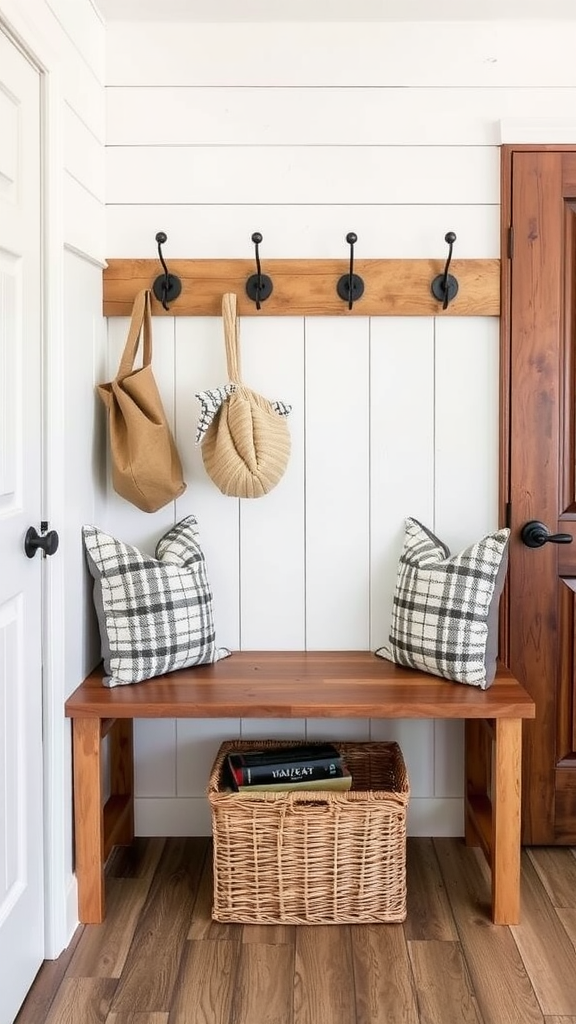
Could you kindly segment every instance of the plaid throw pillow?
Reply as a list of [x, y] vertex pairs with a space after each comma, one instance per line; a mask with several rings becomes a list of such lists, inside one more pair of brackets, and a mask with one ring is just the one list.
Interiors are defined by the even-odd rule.
[[498, 636], [498, 606], [507, 568], [508, 529], [501, 529], [455, 555], [433, 534], [415, 519], [407, 518], [403, 550], [400, 556], [388, 646], [378, 649], [377, 654], [401, 665], [419, 669], [450, 680], [486, 688], [490, 686], [495, 677]]
[[105, 673], [104, 684], [110, 687], [135, 683], [182, 668], [214, 662], [230, 654], [229, 649], [216, 647], [212, 610], [212, 596], [207, 577], [204, 557], [199, 544], [195, 517], [189, 516], [170, 529], [158, 542], [154, 558], [92, 526], [85, 526], [82, 531], [89, 569], [94, 579], [94, 601], [99, 622]]

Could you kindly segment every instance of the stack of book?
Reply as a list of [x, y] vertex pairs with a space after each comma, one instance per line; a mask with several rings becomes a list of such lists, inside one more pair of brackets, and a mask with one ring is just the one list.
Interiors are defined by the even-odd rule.
[[230, 785], [234, 791], [256, 791], [325, 790], [348, 791], [353, 779], [338, 749], [331, 743], [314, 743], [265, 748], [227, 754], [227, 768]]

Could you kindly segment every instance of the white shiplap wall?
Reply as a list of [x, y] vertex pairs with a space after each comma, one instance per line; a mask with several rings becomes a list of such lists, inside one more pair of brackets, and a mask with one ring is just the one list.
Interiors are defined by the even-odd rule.
[[[446, 230], [456, 230], [458, 257], [499, 257], [499, 120], [571, 116], [576, 98], [573, 24], [503, 24], [272, 25], [110, 24], [107, 31], [107, 257], [154, 257], [156, 231], [167, 231], [166, 257], [215, 258], [252, 256], [251, 232], [261, 230], [264, 271], [267, 257], [341, 257], [346, 268], [346, 232], [358, 232], [357, 257], [437, 257], [443, 267]], [[241, 321], [245, 381], [268, 396], [291, 401], [292, 458], [285, 477], [269, 496], [251, 503], [222, 497], [207, 478], [193, 440], [198, 412], [194, 392], [225, 381], [221, 324], [213, 318], [155, 320], [155, 368], [184, 462], [188, 489], [176, 504], [148, 517], [110, 493], [104, 525], [120, 538], [149, 548], [171, 522], [193, 511], [198, 517], [213, 587], [219, 643], [243, 649], [375, 649], [385, 641], [405, 515], [420, 517], [455, 550], [497, 526], [498, 324], [494, 319], [404, 318], [251, 318]], [[235, 721], [137, 722], [137, 830], [142, 834], [206, 833], [211, 827], [203, 791], [217, 743], [229, 736], [399, 738], [413, 782], [409, 824], [411, 834], [458, 834], [462, 828], [462, 729], [459, 722]], [[116, 367], [127, 327], [125, 320], [109, 321], [109, 375]]]

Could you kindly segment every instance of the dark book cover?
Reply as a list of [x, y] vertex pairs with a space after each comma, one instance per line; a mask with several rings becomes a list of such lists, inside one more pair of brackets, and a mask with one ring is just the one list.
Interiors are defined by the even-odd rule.
[[312, 791], [331, 791], [342, 792], [349, 791], [352, 785], [352, 774], [344, 767], [337, 777], [333, 777], [308, 781], [304, 780], [298, 781], [285, 781], [274, 783], [261, 783], [237, 787], [240, 793], [267, 792]]
[[341, 777], [344, 764], [338, 749], [332, 744], [301, 744], [288, 747], [230, 753], [227, 757], [229, 779], [235, 787], [256, 784], [276, 784], [294, 781], [310, 781]]

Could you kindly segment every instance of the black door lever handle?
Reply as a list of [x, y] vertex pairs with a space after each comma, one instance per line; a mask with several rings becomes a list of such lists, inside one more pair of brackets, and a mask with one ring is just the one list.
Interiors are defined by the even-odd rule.
[[547, 543], [562, 544], [569, 544], [573, 542], [573, 536], [568, 533], [562, 533], [552, 534], [543, 522], [533, 520], [526, 523], [521, 530], [521, 539], [524, 544], [531, 548], [538, 548]]

